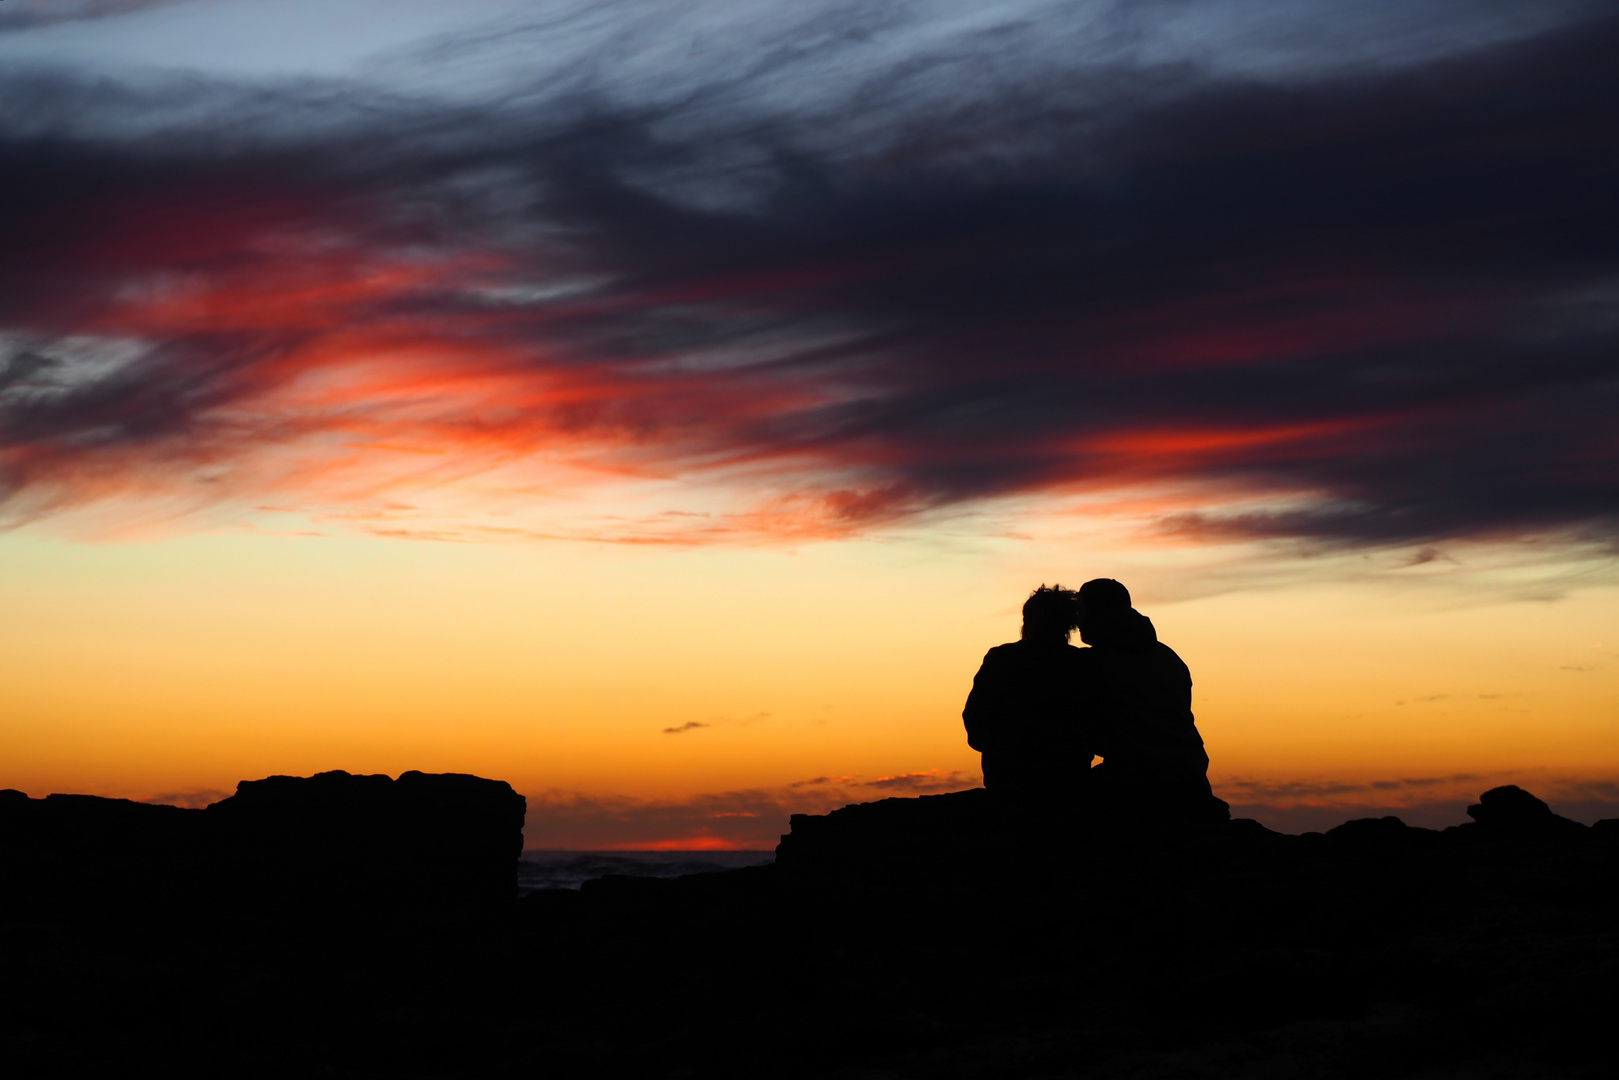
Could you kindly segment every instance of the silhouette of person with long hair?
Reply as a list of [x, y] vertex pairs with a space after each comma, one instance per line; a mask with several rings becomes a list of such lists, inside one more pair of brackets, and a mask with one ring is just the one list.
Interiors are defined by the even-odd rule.
[[1128, 590], [1115, 579], [1090, 580], [1079, 589], [1077, 620], [1085, 653], [1085, 693], [1094, 703], [1095, 748], [1104, 759], [1092, 772], [1095, 796], [1107, 814], [1143, 821], [1221, 821], [1229, 819], [1229, 805], [1214, 796], [1207, 778], [1209, 760], [1191, 709], [1192, 680], [1187, 666], [1171, 648], [1159, 641], [1151, 621], [1133, 608]]
[[1023, 604], [1021, 640], [989, 649], [977, 674], [962, 714], [970, 746], [981, 753], [985, 788], [1013, 800], [1048, 802], [1081, 792], [1093, 758], [1091, 734], [1085, 713], [1087, 701], [1079, 691], [1085, 682], [1082, 651], [1068, 643], [1076, 622], [1076, 596], [1072, 590], [1042, 585]]

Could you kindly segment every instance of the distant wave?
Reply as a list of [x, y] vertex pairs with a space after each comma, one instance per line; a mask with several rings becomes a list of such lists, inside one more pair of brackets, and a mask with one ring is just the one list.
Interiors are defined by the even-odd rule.
[[609, 875], [666, 878], [769, 864], [776, 858], [773, 851], [530, 851], [524, 853], [518, 864], [519, 893], [525, 894], [544, 889], [578, 889], [585, 881]]

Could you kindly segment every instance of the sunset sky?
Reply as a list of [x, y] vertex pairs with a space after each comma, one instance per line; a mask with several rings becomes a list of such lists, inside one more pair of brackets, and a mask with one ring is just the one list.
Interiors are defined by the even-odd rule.
[[1607, 3], [895, 2], [672, 0], [4, 0], [0, 24], [0, 786], [204, 804], [271, 773], [459, 771], [506, 779], [530, 799], [530, 848], [772, 846], [791, 812], [978, 784], [958, 714], [984, 650], [1017, 636], [1019, 604], [1035, 584], [1118, 577], [1190, 667], [1215, 788], [1239, 813], [1294, 831], [1378, 812], [1449, 825], [1484, 788], [1515, 781], [1582, 821], [1619, 815], [1619, 47], [1619, 19]]

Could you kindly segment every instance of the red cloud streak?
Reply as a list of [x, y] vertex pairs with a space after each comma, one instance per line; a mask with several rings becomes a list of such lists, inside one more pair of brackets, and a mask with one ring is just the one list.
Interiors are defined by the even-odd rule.
[[283, 499], [311, 508], [348, 506], [359, 494], [458, 484], [493, 470], [532, 472], [530, 488], [638, 480], [695, 481], [732, 494], [728, 510], [683, 534], [698, 540], [836, 535], [983, 498], [1166, 482], [1288, 494], [1292, 510], [1230, 517], [1226, 529], [1364, 543], [1577, 527], [1612, 533], [1619, 464], [1613, 430], [1619, 225], [1610, 209], [1619, 166], [1608, 101], [1619, 99], [1605, 23], [1449, 63], [1443, 95], [1403, 75], [1271, 90], [1190, 75], [1104, 114], [1127, 119], [1042, 140], [1050, 152], [990, 168], [914, 154], [897, 174], [835, 158], [781, 157], [775, 195], [730, 210], [699, 207], [624, 177], [687, 167], [686, 150], [637, 132], [635, 117], [550, 127], [543, 153], [522, 144], [523, 118], [494, 115], [448, 150], [380, 125], [363, 151], [338, 142], [212, 150], [203, 142], [0, 134], [0, 336], [0, 506], [13, 520], [68, 505], [169, 492], [202, 501]]

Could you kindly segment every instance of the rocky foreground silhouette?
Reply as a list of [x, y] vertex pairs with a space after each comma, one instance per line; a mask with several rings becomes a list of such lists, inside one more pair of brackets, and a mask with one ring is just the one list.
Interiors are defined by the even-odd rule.
[[325, 775], [244, 782], [233, 797], [199, 811], [80, 796], [0, 794], [0, 1057], [7, 1075], [453, 1076], [888, 1077], [1608, 1077], [1612, 1068], [1611, 1012], [1619, 960], [1619, 819], [1584, 827], [1514, 786], [1485, 792], [1467, 824], [1435, 832], [1387, 818], [1351, 821], [1324, 834], [1280, 835], [1250, 821], [1178, 831], [1000, 805], [984, 790], [855, 805], [823, 816], [795, 816], [774, 865], [667, 880], [603, 877], [579, 890], [515, 895], [524, 801], [505, 784], [474, 777]]

